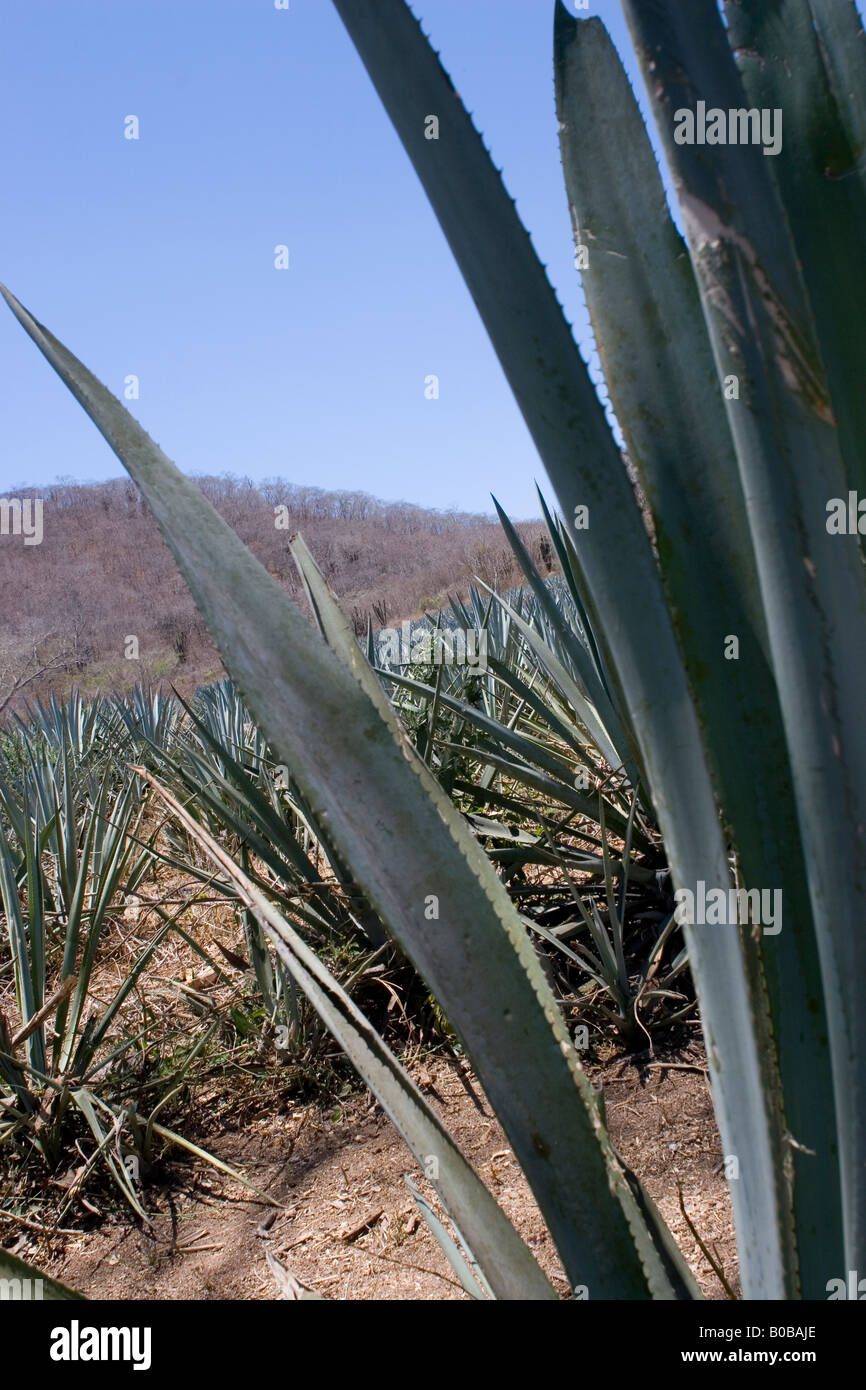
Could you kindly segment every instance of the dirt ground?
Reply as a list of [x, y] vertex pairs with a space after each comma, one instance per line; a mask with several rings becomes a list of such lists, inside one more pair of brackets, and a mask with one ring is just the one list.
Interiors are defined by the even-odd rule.
[[[284, 1297], [266, 1260], [267, 1249], [303, 1287], [329, 1300], [444, 1300], [467, 1298], [416, 1207], [402, 1175], [409, 1173], [427, 1197], [433, 1195], [399, 1136], [367, 1091], [328, 1106], [287, 1102], [282, 1113], [232, 1119], [231, 1110], [209, 1120], [208, 1096], [197, 1097], [201, 1133], [186, 1133], [238, 1170], [279, 1206], [254, 1197], [233, 1180], [175, 1149], [145, 1189], [145, 1204], [154, 1217], [150, 1232], [130, 1217], [79, 1209], [75, 1215], [96, 1228], [75, 1232], [76, 1217], [68, 1213], [62, 1238], [20, 1229], [14, 1246], [8, 1225], [1, 1231], [6, 1245], [93, 1299], [269, 1300]], [[645, 1186], [675, 1234], [703, 1290], [710, 1299], [729, 1297], [682, 1214], [678, 1186], [692, 1226], [736, 1293], [737, 1269], [730, 1205], [702, 1055], [696, 1043], [675, 1056], [615, 1060], [587, 1067], [594, 1080], [603, 1082], [608, 1123], [614, 1145]], [[412, 1067], [414, 1077], [562, 1294], [569, 1293], [546, 1228], [503, 1134], [465, 1064], [438, 1057]]]

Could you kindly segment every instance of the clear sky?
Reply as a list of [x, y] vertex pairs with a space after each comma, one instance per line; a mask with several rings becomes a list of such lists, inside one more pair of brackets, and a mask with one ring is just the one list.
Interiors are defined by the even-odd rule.
[[[5, 59], [0, 101], [4, 210], [0, 239], [0, 279], [119, 396], [129, 373], [140, 378], [140, 397], [129, 408], [185, 472], [273, 477], [441, 507], [488, 511], [491, 489], [515, 517], [537, 514], [532, 479], [544, 480], [542, 467], [430, 207], [330, 0], [290, 0], [289, 11], [275, 9], [274, 0], [48, 0], [3, 0], [1, 26]], [[590, 350], [559, 163], [552, 71], [553, 0], [415, 0], [414, 6], [489, 146], [587, 354]], [[4, 307], [0, 317], [0, 489], [120, 476], [121, 464]], [[589, 11], [604, 18], [644, 101], [617, 0], [590, 0]], [[274, 269], [275, 245], [289, 245], [290, 269]], [[440, 399], [425, 400], [425, 377], [440, 377]], [[124, 119], [138, 116], [140, 139], [124, 139]]]

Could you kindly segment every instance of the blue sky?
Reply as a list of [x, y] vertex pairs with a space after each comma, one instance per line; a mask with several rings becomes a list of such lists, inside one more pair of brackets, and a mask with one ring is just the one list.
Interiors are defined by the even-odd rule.
[[[6, 63], [0, 99], [5, 205], [0, 240], [0, 279], [119, 396], [129, 373], [139, 377], [140, 397], [129, 408], [185, 472], [273, 477], [441, 507], [488, 510], [491, 489], [515, 517], [537, 514], [533, 478], [544, 479], [537, 455], [418, 181], [329, 0], [292, 0], [286, 12], [269, 0], [81, 0], [72, 4], [5, 0], [2, 27]], [[552, 76], [552, 0], [415, 0], [414, 6], [489, 146], [586, 352], [590, 350], [559, 163]], [[0, 317], [0, 368], [5, 404], [0, 421], [0, 489], [120, 476], [123, 468], [5, 308]], [[589, 12], [604, 18], [643, 99], [617, 0], [590, 0]], [[290, 247], [290, 270], [274, 270], [275, 245]], [[440, 399], [425, 400], [424, 381], [431, 372], [440, 378]], [[124, 117], [140, 120], [140, 140], [124, 139]]]
[[[5, 0], [2, 45], [9, 55], [0, 98], [5, 204], [0, 240], [0, 279], [119, 396], [128, 373], [140, 378], [140, 397], [129, 408], [185, 471], [271, 477], [441, 506], [488, 510], [491, 489], [517, 517], [537, 514], [532, 479], [543, 476], [537, 455], [418, 181], [329, 0], [291, 0], [290, 11], [276, 11], [272, 0], [82, 0], [73, 4]], [[415, 6], [492, 151], [573, 322], [582, 305], [559, 163], [552, 76], [552, 0], [416, 0]], [[0, 364], [6, 404], [0, 419], [0, 488], [120, 476], [119, 462], [5, 309], [0, 316]], [[616, 0], [593, 1], [623, 49], [626, 31]], [[140, 117], [140, 140], [125, 140], [122, 122], [129, 113]], [[290, 270], [275, 271], [273, 247], [290, 246]], [[432, 372], [440, 377], [440, 399], [425, 400], [424, 380]]]

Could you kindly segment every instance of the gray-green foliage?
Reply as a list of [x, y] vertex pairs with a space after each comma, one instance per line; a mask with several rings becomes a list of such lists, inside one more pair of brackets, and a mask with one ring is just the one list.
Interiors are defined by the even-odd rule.
[[[0, 765], [0, 903], [12, 972], [18, 1025], [14, 1029], [0, 1009], [0, 1150], [5, 1161], [15, 1150], [38, 1153], [50, 1170], [63, 1162], [74, 1134], [85, 1123], [96, 1143], [80, 1179], [82, 1183], [97, 1165], [104, 1165], [137, 1215], [145, 1218], [138, 1182], [142, 1162], [149, 1159], [153, 1124], [139, 1122], [123, 1085], [132, 1061], [146, 1057], [155, 1031], [144, 1009], [141, 1029], [124, 1015], [163, 944], [189, 906], [189, 899], [169, 915], [156, 901], [148, 909], [124, 977], [119, 983], [103, 971], [104, 955], [127, 903], [138, 913], [139, 893], [152, 886], [154, 865], [165, 855], [155, 847], [162, 827], [146, 825], [145, 782], [129, 766], [142, 744], [164, 756], [179, 755], [178, 732], [182, 707], [172, 698], [138, 689], [127, 699], [85, 701], [75, 692], [67, 702], [38, 703], [6, 738]], [[183, 1067], [165, 1080], [167, 1093], [182, 1077]]]
[[[120, 1158], [120, 1134], [125, 1122], [124, 1111], [104, 1104], [93, 1079], [108, 1063], [104, 1043], [126, 999], [172, 925], [168, 922], [138, 954], [125, 978], [106, 1003], [94, 1008], [93, 975], [101, 942], [109, 925], [111, 908], [121, 889], [133, 895], [152, 864], [149, 848], [137, 838], [143, 812], [140, 780], [108, 763], [91, 769], [87, 741], [73, 737], [85, 728], [69, 719], [58, 727], [46, 721], [47, 738], [36, 732], [23, 734], [23, 765], [19, 778], [0, 777], [0, 897], [14, 973], [15, 998], [21, 1025], [19, 1037], [0, 1013], [0, 1098], [3, 1102], [0, 1143], [29, 1142], [51, 1166], [58, 1161], [65, 1142], [68, 1111], [78, 1109], [98, 1141], [97, 1158], [102, 1157], [128, 1201], [140, 1216], [144, 1214], [134, 1187]], [[86, 712], [89, 733], [98, 727], [100, 709], [73, 702], [64, 713]], [[57, 966], [59, 974], [49, 989], [49, 975]]]
[[[403, 0], [333, 0], [417, 170], [472, 293], [556, 491], [577, 589], [597, 653], [584, 646], [583, 703], [571, 713], [611, 741], [661, 831], [677, 887], [728, 890], [732, 860], [745, 887], [784, 890], [786, 919], [776, 938], [734, 922], [685, 928], [699, 994], [724, 1151], [740, 1164], [732, 1189], [743, 1288], [747, 1297], [822, 1296], [828, 1279], [865, 1265], [866, 1105], [863, 1087], [866, 742], [858, 722], [866, 672], [866, 589], [858, 539], [828, 534], [825, 505], [861, 478], [858, 379], [846, 351], [847, 298], [818, 264], [817, 221], [825, 216], [853, 278], [862, 241], [864, 42], [853, 6], [833, 0], [741, 0], [726, 34], [714, 0], [624, 0], [683, 207], [686, 243], [673, 230], [636, 108], [602, 27], [557, 9], [557, 93], [568, 197], [576, 227], [590, 234], [585, 284], [615, 405], [654, 515], [655, 549], [581, 357], [512, 202], [444, 71]], [[322, 630], [319, 638], [205, 501], [106, 389], [8, 294], [12, 310], [110, 442], [147, 499], [250, 710], [370, 903], [433, 989], [461, 1037], [534, 1190], [571, 1281], [598, 1297], [694, 1297], [695, 1287], [654, 1211], [618, 1161], [521, 922], [490, 863], [400, 727], [302, 543], [294, 546]], [[746, 107], [753, 98], [793, 104], [779, 167], [756, 147], [675, 145], [672, 115], [683, 106]], [[488, 1231], [480, 1266], [489, 1286], [513, 1294], [525, 1258]], [[450, 1168], [439, 1192], [465, 1232], [466, 1193]], [[291, 933], [244, 887], [273, 940], [294, 951]], [[295, 976], [338, 1026], [308, 959]], [[740, 637], [739, 665], [725, 661], [723, 641]], [[588, 507], [589, 528], [573, 529], [576, 506]], [[439, 140], [426, 139], [428, 114], [439, 115]], [[808, 102], [788, 84], [808, 74]], [[533, 1274], [523, 1296], [542, 1296]]]

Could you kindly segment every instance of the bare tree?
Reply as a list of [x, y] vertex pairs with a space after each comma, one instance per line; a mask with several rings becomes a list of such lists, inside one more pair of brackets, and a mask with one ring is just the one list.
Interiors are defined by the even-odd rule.
[[[220, 675], [220, 662], [169, 551], [137, 488], [125, 479], [89, 485], [62, 478], [45, 490], [45, 510], [52, 518], [41, 545], [26, 549], [11, 540], [0, 544], [0, 588], [4, 595], [4, 632], [0, 645], [0, 715], [20, 697], [63, 689], [72, 677], [84, 691], [121, 690], [146, 677], [181, 679], [193, 688]], [[523, 581], [497, 522], [490, 516], [378, 500], [361, 491], [338, 493], [272, 478], [260, 484], [242, 478], [201, 476], [195, 482], [273, 576], [307, 611], [299, 576], [287, 546], [290, 533], [299, 529], [348, 614], [356, 608], [359, 631], [366, 631], [367, 614], [384, 627], [443, 604], [452, 593], [465, 593], [477, 573], [499, 590]], [[543, 528], [538, 521], [519, 524], [519, 532], [534, 557]], [[275, 526], [276, 505], [288, 507], [291, 527]], [[133, 634], [140, 643], [141, 659], [130, 657], [125, 645]]]
[[75, 668], [78, 663], [76, 656], [80, 634], [61, 634], [55, 631], [20, 642], [12, 652], [8, 648], [0, 653], [0, 718], [17, 697], [36, 682]]

